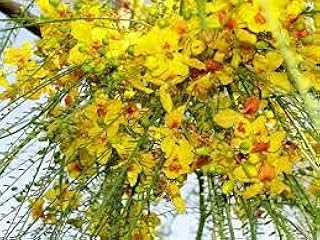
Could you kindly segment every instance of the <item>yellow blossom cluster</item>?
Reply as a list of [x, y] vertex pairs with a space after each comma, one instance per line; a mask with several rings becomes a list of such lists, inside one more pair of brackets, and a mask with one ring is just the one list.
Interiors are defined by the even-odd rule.
[[[223, 134], [231, 134], [230, 139], [224, 136], [220, 136], [221, 140], [214, 142], [215, 147], [213, 151], [210, 155], [213, 163], [208, 165], [210, 170], [211, 165], [223, 174], [228, 175], [229, 179], [222, 188], [224, 193], [228, 194], [235, 188], [242, 193], [245, 198], [251, 198], [264, 191], [273, 194], [279, 195], [285, 192], [287, 193], [291, 190], [281, 180], [282, 173], [289, 174], [292, 170], [294, 163], [302, 158], [297, 145], [287, 139], [287, 133], [277, 125], [272, 113], [268, 112], [253, 119], [249, 119], [230, 109], [226, 109], [218, 113], [214, 119], [217, 124], [225, 129], [232, 129], [232, 131]], [[239, 183], [246, 184], [243, 190]]]
[[[84, 233], [104, 239], [155, 239], [155, 229], [160, 223], [158, 217], [150, 211], [150, 203], [165, 199], [170, 201], [178, 213], [186, 212], [187, 204], [180, 193], [189, 175], [200, 172], [207, 176], [220, 176], [219, 185], [225, 197], [241, 196], [246, 200], [261, 196], [288, 199], [293, 193], [285, 179], [286, 175], [293, 174], [299, 163], [304, 162], [301, 143], [290, 130], [296, 121], [280, 103], [281, 99], [299, 99], [299, 88], [287, 68], [287, 60], [279, 48], [279, 41], [273, 34], [274, 26], [269, 22], [260, 0], [170, 1], [153, 1], [147, 4], [137, 1], [126, 1], [116, 8], [98, 0], [78, 0], [67, 3], [57, 0], [36, 0], [44, 24], [39, 24], [42, 37], [33, 44], [27, 42], [18, 48], [5, 49], [3, 62], [8, 67], [0, 73], [1, 99], [14, 101], [20, 98], [37, 100], [45, 97], [54, 104], [44, 112], [42, 131], [46, 134], [45, 140], [55, 145], [61, 155], [54, 155], [54, 162], [59, 169], [59, 178], [66, 182], [61, 186], [55, 184], [40, 197], [31, 201], [33, 218], [52, 224], [59, 220], [58, 212], [84, 213], [89, 223]], [[271, 9], [267, 10], [278, 22], [281, 29], [288, 37], [286, 44], [296, 55], [305, 93], [320, 93], [320, 25], [319, 4], [314, 4], [312, 10], [305, 0], [270, 0]], [[120, 216], [123, 226], [122, 233], [131, 238], [111, 238], [115, 215]], [[102, 191], [98, 194], [90, 190], [91, 179], [98, 179], [99, 183], [92, 181]], [[72, 225], [80, 229], [85, 220], [73, 220]], [[318, 179], [310, 188], [310, 192], [317, 193]], [[295, 129], [305, 142], [304, 129]], [[89, 207], [83, 211], [78, 208], [90, 201]], [[114, 198], [117, 204], [110, 206], [106, 203]], [[105, 187], [111, 185], [110, 198]], [[103, 209], [108, 209], [105, 216], [100, 216]], [[134, 228], [129, 227], [128, 222], [135, 224]], [[70, 190], [74, 187], [87, 190]], [[13, 74], [15, 81], [8, 80]]]

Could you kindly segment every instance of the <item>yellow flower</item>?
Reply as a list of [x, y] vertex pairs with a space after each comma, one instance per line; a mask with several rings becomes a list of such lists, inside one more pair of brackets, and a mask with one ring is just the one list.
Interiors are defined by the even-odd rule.
[[31, 202], [31, 214], [33, 219], [36, 220], [42, 217], [44, 217], [44, 200], [43, 198], [39, 198], [36, 200]]
[[256, 196], [257, 195], [262, 192], [263, 192], [264, 186], [262, 183], [254, 183], [244, 189], [246, 190], [242, 193], [244, 198], [245, 199], [249, 199]]
[[257, 36], [254, 34], [253, 34], [246, 30], [242, 29], [236, 29], [234, 30], [236, 37], [237, 37], [239, 41], [246, 43], [248, 43], [254, 45], [257, 41]]
[[135, 148], [137, 144], [137, 141], [131, 136], [127, 134], [123, 134], [121, 135], [120, 135], [111, 139], [112, 143], [112, 147], [116, 149], [118, 154], [123, 158], [126, 158], [131, 155]]
[[307, 46], [300, 46], [302, 47], [297, 50], [300, 52], [301, 52], [302, 56], [307, 59], [315, 62], [319, 62], [320, 60], [320, 46], [318, 45], [309, 45]]
[[0, 87], [5, 88], [3, 89], [8, 89], [10, 85], [8, 81], [4, 75], [3, 71], [1, 69], [0, 71]]
[[313, 196], [318, 197], [320, 194], [320, 178], [314, 178], [310, 184], [308, 188], [308, 190]]
[[234, 132], [235, 136], [242, 138], [244, 138], [248, 137], [251, 133], [251, 129], [252, 127], [250, 121], [243, 117], [236, 119], [235, 123], [234, 124]]
[[178, 214], [180, 214], [184, 213], [186, 209], [185, 202], [180, 196], [178, 197], [176, 197], [172, 198], [171, 202], [172, 202]]
[[237, 68], [238, 68], [242, 60], [242, 58], [240, 50], [236, 49], [233, 50], [233, 51], [231, 63], [230, 63], [232, 67], [236, 69]]
[[178, 53], [172, 54], [167, 55], [163, 53], [155, 54], [147, 57], [144, 65], [146, 66], [149, 71], [147, 75], [145, 76], [146, 80], [156, 85], [161, 86], [167, 82], [172, 85], [176, 85], [184, 81], [188, 77], [189, 73], [189, 66], [190, 62], [186, 61], [186, 57], [182, 54]]
[[222, 70], [215, 71], [215, 77], [216, 75], [219, 81], [222, 85], [227, 85], [233, 82], [234, 79], [233, 72], [232, 68], [227, 66], [224, 66], [222, 69]]
[[[96, 135], [96, 137], [89, 138], [85, 148], [90, 156], [94, 156], [96, 158], [96, 162], [100, 164], [101, 165], [105, 165], [108, 161], [111, 155], [112, 151], [108, 141], [111, 138], [107, 138], [105, 133], [101, 135]], [[87, 168], [88, 170], [86, 171], [88, 174], [93, 171], [89, 171], [90, 169], [94, 170], [88, 166]], [[88, 158], [91, 159], [91, 158], [92, 157]]]
[[[5, 94], [11, 98], [17, 97], [33, 91], [41, 84], [44, 79], [50, 76], [50, 72], [44, 68], [40, 66], [33, 60], [27, 60], [24, 64], [19, 66], [19, 68], [16, 72], [16, 81], [9, 85], [5, 83], [8, 88]], [[44, 86], [39, 89], [32, 94], [25, 96], [25, 98], [34, 99], [38, 99], [44, 94], [49, 94], [52, 90], [52, 86]]]
[[228, 180], [227, 182], [223, 184], [222, 188], [222, 192], [226, 195], [231, 193], [233, 190], [235, 185], [235, 181], [233, 180]]
[[[108, 99], [105, 95], [101, 93], [97, 93], [93, 103], [87, 107], [84, 113], [91, 122], [95, 123], [99, 120], [103, 126], [100, 127], [106, 128], [107, 132], [108, 138], [112, 138], [117, 135], [120, 124], [125, 123], [123, 103], [119, 100], [115, 99]], [[98, 133], [102, 134], [102, 129], [97, 128], [97, 129], [93, 128], [88, 131], [90, 135], [96, 137]]]
[[32, 44], [28, 42], [26, 42], [19, 48], [7, 48], [4, 54], [4, 63], [12, 65], [16, 65], [20, 68], [25, 66], [31, 58], [32, 54]]
[[241, 166], [239, 166], [235, 168], [232, 173], [232, 178], [236, 179], [237, 181], [244, 182], [251, 182], [251, 181], [245, 171], [243, 167]]
[[254, 134], [258, 134], [260, 135], [263, 134], [261, 133], [266, 134], [266, 122], [267, 120], [265, 116], [263, 115], [261, 115], [252, 122], [252, 130]]
[[[198, 97], [198, 99], [206, 101], [208, 93], [210, 89], [212, 89], [215, 85], [214, 76], [213, 78], [212, 74], [207, 74], [205, 75], [200, 77], [196, 80], [191, 82], [191, 83], [186, 90], [194, 96]], [[225, 103], [223, 100], [221, 103]]]
[[200, 55], [206, 48], [206, 46], [204, 42], [203, 41], [198, 39], [193, 39], [195, 40], [192, 40], [190, 48], [191, 52], [192, 55], [195, 56]]
[[82, 168], [79, 162], [77, 161], [73, 162], [72, 162], [67, 165], [67, 170], [68, 172], [70, 177], [75, 179], [76, 178], [80, 176], [82, 172]]
[[181, 214], [181, 213], [185, 212], [185, 207], [186, 209], [185, 202], [181, 197], [180, 188], [174, 183], [170, 183], [168, 187], [168, 193], [171, 198], [171, 201], [176, 209], [177, 213]]
[[67, 61], [70, 64], [76, 65], [80, 65], [84, 63], [88, 57], [88, 54], [85, 53], [80, 51], [80, 49], [84, 47], [84, 45], [80, 43], [76, 45], [69, 51], [69, 53]]
[[270, 145], [268, 151], [271, 152], [275, 152], [279, 150], [283, 145], [286, 137], [286, 133], [283, 131], [278, 131], [272, 134], [271, 133], [270, 140]]
[[124, 98], [127, 100], [131, 99], [136, 95], [136, 91], [131, 88], [130, 88], [126, 90], [125, 90], [124, 94]]
[[160, 140], [169, 136], [171, 136], [172, 132], [169, 128], [165, 127], [159, 127], [159, 128], [151, 126], [149, 129], [149, 132], [153, 139], [154, 138], [156, 140]]
[[59, 5], [58, 6], [54, 6], [54, 5], [50, 3], [50, 0], [36, 0], [36, 2], [38, 6], [39, 7], [42, 14], [48, 17], [59, 17], [59, 13], [58, 8], [62, 14], [66, 8], [66, 5], [64, 4], [59, 3]]
[[278, 179], [276, 179], [272, 180], [269, 184], [268, 182], [267, 186], [269, 188], [269, 192], [272, 194], [279, 195], [283, 193], [284, 192], [290, 192], [290, 188], [282, 181]]
[[157, 163], [157, 158], [156, 160], [152, 153], [148, 152], [147, 153], [143, 153], [139, 159], [139, 162], [140, 164], [143, 168], [143, 170], [146, 174], [153, 173], [152, 169], [153, 170]]
[[276, 89], [278, 88], [287, 92], [290, 92], [294, 90], [293, 86], [289, 80], [288, 78], [288, 74], [287, 73], [277, 72], [268, 72], [265, 77], [267, 81], [273, 85]]
[[271, 164], [271, 165], [275, 167], [276, 174], [283, 173], [281, 172], [289, 174], [291, 172], [293, 165], [293, 161], [291, 161], [287, 155], [281, 156], [278, 154], [273, 154], [269, 153], [271, 154], [267, 154], [267, 162]]
[[137, 182], [139, 174], [142, 172], [142, 169], [140, 165], [134, 163], [130, 165], [128, 169], [127, 176], [130, 186], [133, 187]]
[[93, 28], [92, 24], [89, 23], [85, 21], [72, 21], [70, 25], [71, 29], [71, 35], [79, 42], [83, 43], [86, 45], [91, 45], [92, 41], [92, 28]]
[[238, 120], [243, 118], [241, 114], [231, 109], [226, 109], [221, 111], [220, 111], [215, 114], [213, 120], [220, 126], [224, 128], [230, 128], [234, 126], [234, 125]]
[[180, 195], [180, 190], [179, 186], [175, 183], [174, 182], [170, 182], [168, 186], [168, 194], [172, 197]]
[[165, 119], [166, 126], [170, 129], [176, 129], [181, 127], [182, 122], [184, 114], [186, 107], [187, 106], [183, 105], [181, 106], [180, 106], [169, 113], [166, 114]]
[[[302, 12], [305, 10], [306, 6], [306, 1], [304, 0], [291, 0], [293, 1], [288, 1], [290, 2], [286, 5], [285, 10], [286, 16], [297, 16]], [[288, 2], [287, 0], [286, 2]]]
[[306, 91], [313, 87], [314, 87], [316, 91], [320, 91], [320, 73], [317, 71], [303, 71], [305, 72], [301, 72], [301, 84], [299, 81], [299, 84], [301, 88], [302, 91]]
[[269, 51], [265, 56], [263, 55], [257, 54], [254, 56], [253, 63], [254, 68], [256, 72], [264, 72], [273, 71], [280, 67], [281, 64], [283, 63], [284, 59], [281, 54], [277, 51]]
[[[242, 4], [239, 9], [238, 16], [237, 14], [237, 19], [239, 19], [239, 22], [242, 22], [246, 24], [249, 30], [255, 33], [257, 33], [270, 30], [270, 26], [267, 24], [267, 20], [266, 19], [260, 10], [258, 5], [255, 3], [254, 5], [248, 4]], [[257, 1], [252, 1], [255, 2]]]
[[261, 162], [262, 160], [262, 159], [259, 154], [255, 153], [250, 153], [248, 157], [248, 163], [253, 164], [257, 164]]
[[45, 194], [44, 196], [47, 201], [51, 202], [51, 208], [60, 208], [64, 211], [65, 211], [71, 208], [75, 208], [79, 206], [80, 200], [80, 194], [78, 191], [72, 190], [69, 189], [69, 184], [63, 183], [65, 184], [60, 185], [57, 181]]
[[[259, 0], [254, 0], [247, 3], [241, 5], [239, 9], [238, 16], [237, 16], [240, 21], [246, 23], [249, 30], [256, 33], [261, 32], [268, 31], [272, 30], [272, 26], [268, 23], [268, 19], [266, 18], [265, 13], [263, 8], [265, 7], [263, 1]], [[280, 1], [274, 0], [268, 0], [270, 6], [268, 10], [275, 18], [280, 19], [284, 14], [284, 12], [290, 2], [287, 0]]]
[[165, 153], [167, 159], [164, 165], [164, 172], [167, 177], [171, 179], [174, 179], [184, 174], [187, 174], [191, 169], [190, 170], [190, 165], [193, 160], [194, 155], [193, 154], [192, 149], [193, 149], [191, 144], [184, 138], [180, 139], [170, 139], [174, 136], [168, 136], [163, 140], [161, 144], [161, 148]]
[[173, 108], [173, 104], [170, 93], [168, 91], [169, 87], [168, 84], [165, 84], [161, 86], [159, 92], [160, 97], [160, 101], [163, 107], [166, 111], [166, 112], [170, 113], [171, 112]]
[[170, 52], [177, 51], [179, 47], [179, 38], [180, 38], [179, 34], [175, 31], [169, 28], [165, 28], [161, 29], [158, 27], [154, 27], [149, 31], [145, 34], [146, 35], [141, 36], [136, 45], [134, 51], [136, 55], [146, 55], [153, 54], [151, 55], [157, 54], [168, 51]]
[[168, 158], [173, 154], [176, 147], [176, 141], [174, 137], [170, 136], [166, 136], [162, 141], [161, 144], [161, 150], [166, 154], [167, 158]]
[[188, 165], [191, 163], [191, 159], [189, 162], [184, 161], [183, 157], [186, 158], [186, 155], [189, 153], [184, 153], [180, 152], [179, 155], [173, 155], [168, 159], [166, 161], [164, 167], [165, 165], [164, 171], [165, 175], [170, 179], [175, 179], [181, 176], [182, 175], [189, 173], [191, 170], [190, 166]]

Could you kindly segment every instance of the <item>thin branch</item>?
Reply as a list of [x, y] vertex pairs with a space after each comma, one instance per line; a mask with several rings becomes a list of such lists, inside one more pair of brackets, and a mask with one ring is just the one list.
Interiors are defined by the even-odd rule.
[[[29, 31], [35, 35], [41, 38], [41, 34], [39, 26], [33, 24], [32, 20], [37, 18], [38, 17], [25, 10], [25, 7], [21, 4], [18, 3], [14, 1], [6, 0], [0, 0], [0, 12], [1, 12], [6, 15], [19, 24], [24, 24], [28, 25], [23, 27]], [[24, 14], [25, 18], [26, 19], [21, 20], [19, 17]]]
[[207, 216], [206, 212], [206, 208], [204, 194], [204, 183], [203, 176], [202, 172], [198, 172], [197, 175], [199, 187], [199, 200], [200, 212], [200, 216], [197, 233], [196, 238], [196, 240], [200, 240], [203, 239], [203, 233]]

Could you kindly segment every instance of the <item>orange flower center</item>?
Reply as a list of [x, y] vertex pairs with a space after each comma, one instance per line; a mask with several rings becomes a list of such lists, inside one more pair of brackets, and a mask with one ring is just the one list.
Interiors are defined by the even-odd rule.
[[207, 59], [205, 62], [207, 70], [207, 71], [211, 72], [215, 72], [215, 71], [223, 69], [222, 68], [222, 64], [216, 61], [211, 59]]
[[168, 124], [167, 122], [168, 128], [172, 129], [179, 128], [180, 126], [180, 122], [179, 120], [175, 118], [171, 118], [170, 120], [169, 118]]
[[237, 128], [238, 131], [242, 133], [245, 133], [246, 131], [245, 127], [245, 123], [241, 122], [240, 122]]
[[96, 111], [98, 116], [99, 117], [103, 117], [107, 114], [107, 110], [105, 106], [101, 104], [98, 104], [97, 107]]
[[263, 142], [259, 142], [255, 143], [255, 144], [252, 151], [255, 152], [262, 152], [267, 151], [270, 146], [270, 142], [265, 143]]
[[162, 46], [163, 49], [165, 50], [169, 50], [171, 47], [169, 43], [167, 42], [165, 42]]
[[78, 162], [75, 162], [71, 163], [70, 171], [72, 172], [76, 172], [79, 173], [83, 170], [82, 169], [79, 163]]
[[125, 113], [126, 111], [126, 117], [129, 119], [133, 118], [134, 114], [138, 111], [138, 109], [136, 105], [130, 105], [126, 108]]
[[235, 28], [236, 26], [236, 20], [233, 18], [231, 19], [227, 22], [225, 26], [226, 28], [231, 30]]
[[181, 163], [180, 165], [178, 162], [174, 162], [170, 164], [168, 168], [169, 170], [169, 171], [177, 173], [182, 169]]
[[261, 24], [262, 25], [266, 23], [266, 20], [260, 12], [257, 14], [256, 13], [255, 20], [257, 24]]
[[72, 105], [74, 101], [72, 96], [68, 95], [67, 95], [64, 100], [66, 106], [71, 106]]

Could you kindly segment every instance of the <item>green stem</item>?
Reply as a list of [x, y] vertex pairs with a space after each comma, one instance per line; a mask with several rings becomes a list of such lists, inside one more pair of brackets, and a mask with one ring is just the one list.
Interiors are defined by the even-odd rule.
[[301, 138], [301, 139], [305, 145], [306, 149], [308, 150], [311, 155], [310, 157], [308, 153], [307, 155], [307, 152], [303, 151], [305, 149], [301, 149], [302, 152], [305, 156], [315, 171], [318, 173], [320, 172], [319, 166], [317, 162], [317, 157], [315, 152], [313, 148], [310, 144], [307, 138], [304, 134], [300, 127], [300, 126], [297, 125], [295, 120], [288, 110], [288, 109], [284, 107], [280, 99], [277, 100], [278, 103], [281, 107], [290, 121], [297, 131], [297, 132]]
[[200, 216], [197, 233], [196, 236], [196, 240], [201, 240], [202, 238], [203, 233], [206, 219], [207, 218], [205, 202], [204, 193], [204, 185], [203, 174], [202, 172], [198, 172], [197, 175], [199, 186], [199, 202], [200, 212]]
[[209, 178], [208, 176], [208, 185], [209, 195], [211, 206], [210, 212], [212, 215], [213, 228], [212, 233], [212, 239], [229, 239], [226, 237], [225, 230], [224, 217], [225, 217], [224, 213], [226, 206], [226, 204], [224, 204], [225, 199], [221, 197], [221, 192], [219, 192], [219, 186], [216, 185], [214, 181], [215, 181], [214, 176], [210, 176]]
[[245, 200], [241, 197], [240, 196], [240, 200], [243, 206], [244, 206], [245, 212], [247, 216], [247, 218], [249, 222], [250, 235], [251, 240], [257, 240], [257, 231], [256, 224], [257, 224], [256, 220], [253, 215], [252, 209], [250, 205], [250, 202]]
[[196, 1], [197, 7], [197, 11], [200, 22], [201, 29], [203, 30], [207, 30], [208, 28], [208, 26], [206, 20], [206, 15], [207, 17], [206, 10], [206, 1], [204, 0], [198, 0]]
[[179, 14], [182, 15], [184, 10], [185, 5], [185, 1], [184, 0], [180, 0], [180, 5]]
[[232, 107], [235, 108], [236, 106], [236, 105], [232, 89], [231, 85], [227, 85], [226, 87], [229, 97], [230, 98]]
[[226, 200], [227, 201], [225, 205], [226, 207], [226, 214], [228, 223], [228, 227], [230, 232], [230, 238], [231, 240], [235, 240], [236, 239], [235, 236], [233, 224], [232, 225], [231, 211], [230, 207], [231, 205], [230, 201]]
[[280, 238], [281, 240], [283, 235], [284, 237], [285, 235], [286, 239], [293, 240], [295, 239], [292, 233], [290, 228], [288, 227], [286, 223], [286, 219], [283, 219], [283, 217], [280, 213], [281, 210], [277, 212], [275, 208], [277, 207], [273, 204], [272, 204], [270, 200], [264, 201], [262, 199], [262, 204], [267, 211], [270, 216], [273, 220], [278, 232]]

